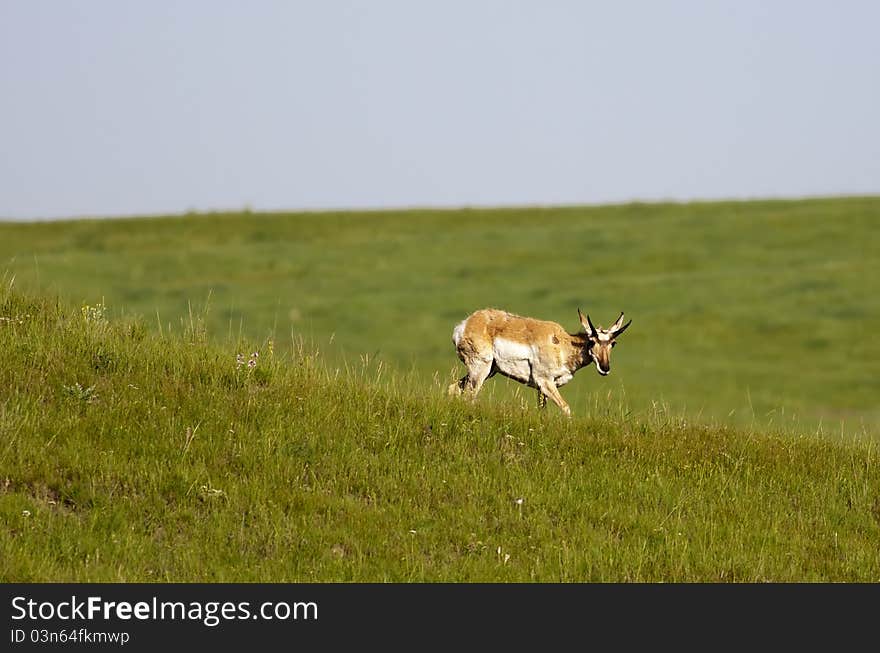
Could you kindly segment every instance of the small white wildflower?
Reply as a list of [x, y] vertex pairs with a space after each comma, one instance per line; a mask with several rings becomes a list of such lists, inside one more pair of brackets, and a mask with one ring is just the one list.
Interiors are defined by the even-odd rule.
[[413, 529], [410, 529], [408, 532], [413, 535], [417, 533], [417, 531]]
[[84, 304], [81, 309], [82, 316], [86, 322], [101, 325], [107, 323], [106, 308], [102, 298], [102, 302], [94, 306]]
[[524, 503], [524, 498], [518, 498], [516, 499], [515, 500], [515, 504], [516, 504], [520, 506]]
[[503, 559], [503, 563], [506, 564], [509, 560], [511, 556], [509, 555], [511, 554], [505, 554]]
[[22, 515], [25, 517], [30, 517], [32, 513], [28, 510], [27, 511], [26, 509], [22, 511]]
[[0, 324], [4, 323], [12, 325], [12, 324], [16, 324], [20, 325], [24, 323], [25, 319], [32, 317], [30, 314], [25, 314], [23, 315], [15, 315], [14, 317], [10, 317], [0, 316]]
[[209, 485], [201, 485], [200, 489], [203, 495], [209, 497], [217, 497], [224, 496], [225, 492], [221, 489], [212, 487]]

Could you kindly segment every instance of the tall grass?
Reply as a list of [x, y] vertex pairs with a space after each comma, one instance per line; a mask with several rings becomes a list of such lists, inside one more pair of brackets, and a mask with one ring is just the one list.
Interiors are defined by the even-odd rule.
[[426, 384], [366, 356], [338, 366], [298, 339], [283, 348], [268, 340], [211, 338], [196, 311], [169, 333], [152, 330], [142, 320], [109, 318], [113, 307], [72, 307], [58, 299], [18, 292], [6, 280], [0, 296], [0, 520], [0, 580], [11, 581], [880, 581], [880, 454], [871, 440], [835, 441], [793, 431], [741, 429], [692, 421], [687, 414], [657, 403], [650, 412], [635, 414], [612, 393], [569, 421], [553, 410], [537, 411], [531, 393], [503, 403], [486, 396], [472, 402], [444, 397], [445, 377]]

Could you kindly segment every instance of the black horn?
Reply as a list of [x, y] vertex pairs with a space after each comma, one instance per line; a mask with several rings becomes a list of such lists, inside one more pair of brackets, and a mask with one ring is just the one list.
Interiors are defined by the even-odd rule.
[[591, 330], [591, 334], [594, 338], [598, 339], [598, 333], [596, 328], [593, 324], [588, 314], [587, 317], [587, 321]]
[[612, 337], [616, 338], [617, 337], [625, 331], [632, 322], [630, 319], [627, 323], [620, 328], [613, 332]]

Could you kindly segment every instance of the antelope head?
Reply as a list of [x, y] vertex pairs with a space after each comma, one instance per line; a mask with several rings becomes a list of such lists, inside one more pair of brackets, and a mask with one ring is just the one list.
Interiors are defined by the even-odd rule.
[[615, 322], [608, 329], [598, 328], [594, 326], [588, 315], [586, 317], [578, 308], [578, 315], [581, 323], [587, 334], [587, 348], [590, 357], [595, 364], [599, 374], [604, 376], [610, 373], [610, 359], [611, 349], [615, 346], [617, 338], [628, 328], [632, 320], [623, 325], [624, 314], [622, 311]]

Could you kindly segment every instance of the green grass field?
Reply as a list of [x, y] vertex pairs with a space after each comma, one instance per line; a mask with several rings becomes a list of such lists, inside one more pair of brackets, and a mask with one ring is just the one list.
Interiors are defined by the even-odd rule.
[[[0, 581], [722, 581], [880, 581], [880, 458], [877, 403], [878, 247], [872, 228], [880, 211], [880, 199], [854, 199], [548, 209], [288, 215], [235, 215], [0, 226], [0, 256], [5, 268], [0, 299]], [[445, 397], [445, 385], [461, 370], [449, 341], [453, 323], [486, 304], [559, 321], [574, 329], [578, 304], [605, 325], [624, 309], [634, 322], [615, 350], [610, 378], [585, 369], [563, 391], [576, 415], [568, 421], [553, 406], [538, 412], [533, 394], [505, 379], [492, 379], [477, 402]]]
[[212, 345], [197, 320], [180, 335], [157, 337], [135, 321], [107, 321], [100, 311], [82, 311], [7, 290], [0, 291], [3, 405], [0, 414], [0, 580], [11, 581], [876, 581], [880, 579], [880, 452], [874, 441], [837, 442], [827, 438], [694, 425], [663, 410], [636, 419], [620, 406], [597, 406], [590, 416], [568, 420], [556, 413], [451, 399], [371, 363], [330, 369], [308, 348], [281, 353], [251, 342]]
[[[604, 379], [586, 369], [561, 391], [578, 415], [609, 399], [638, 415], [650, 414], [658, 403], [696, 420], [750, 426], [790, 425], [804, 432], [878, 437], [880, 384], [880, 299], [876, 290], [880, 272], [880, 197], [807, 200], [533, 209], [294, 214], [237, 214], [31, 224], [0, 224], [0, 269], [15, 277], [17, 287], [55, 293], [76, 304], [105, 302], [112, 314], [139, 314], [153, 332], [179, 331], [190, 312], [205, 314], [209, 332], [216, 337], [272, 338], [281, 350], [303, 335], [336, 365], [368, 355], [398, 370], [415, 372], [412, 382], [428, 388], [436, 375], [447, 380], [463, 371], [450, 343], [452, 326], [475, 309], [491, 306], [558, 322], [575, 331], [579, 306], [599, 324], [609, 324], [622, 309], [634, 323], [615, 350], [612, 375]], [[518, 401], [514, 383], [496, 376], [483, 390], [497, 401]]]

